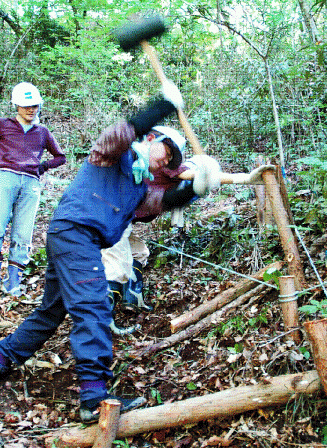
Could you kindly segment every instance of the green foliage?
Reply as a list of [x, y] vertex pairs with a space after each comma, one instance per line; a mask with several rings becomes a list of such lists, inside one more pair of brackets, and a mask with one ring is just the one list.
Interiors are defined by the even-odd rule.
[[298, 349], [300, 353], [304, 356], [305, 359], [310, 359], [311, 355], [309, 350], [305, 347], [299, 347]]
[[197, 387], [195, 383], [194, 382], [190, 382], [188, 383], [187, 383], [186, 387], [189, 391], [193, 391], [197, 389]]
[[243, 345], [244, 344], [237, 343], [233, 346], [235, 347], [228, 347], [228, 351], [232, 354], [235, 354], [242, 353], [244, 348]]
[[113, 445], [117, 446], [119, 448], [130, 448], [130, 446], [127, 440], [125, 438], [125, 441], [118, 440], [114, 440], [113, 443]]
[[264, 272], [263, 276], [263, 280], [266, 282], [273, 280], [279, 289], [279, 283], [278, 278], [283, 275], [282, 274], [279, 270], [273, 267], [271, 267]]
[[309, 305], [304, 305], [299, 308], [299, 311], [304, 313], [307, 315], [319, 315], [323, 317], [327, 317], [327, 299], [326, 299], [319, 301], [312, 299]]
[[46, 268], [47, 264], [47, 258], [46, 249], [44, 248], [40, 248], [32, 257], [28, 265], [25, 269], [25, 273], [29, 275], [39, 271], [41, 269], [42, 269]]
[[[267, 316], [269, 308], [269, 305], [268, 305], [262, 309], [259, 314], [247, 320], [241, 315], [237, 315], [233, 317], [227, 321], [219, 324], [216, 329], [215, 332], [222, 334], [228, 329], [236, 332], [242, 334], [246, 332], [248, 328], [259, 328], [263, 324], [267, 324], [268, 320]], [[229, 348], [231, 352], [235, 353], [239, 353], [243, 351], [242, 344], [237, 344], [233, 347]], [[210, 337], [214, 334], [210, 331]]]
[[151, 395], [153, 399], [155, 399], [158, 405], [162, 404], [162, 400], [160, 392], [156, 389], [151, 389]]
[[327, 425], [326, 425], [322, 427], [321, 432], [323, 437], [322, 442], [322, 443], [327, 445]]
[[[315, 193], [322, 195], [327, 200], [327, 182], [326, 178], [327, 172], [327, 163], [325, 157], [310, 156], [299, 159], [297, 163], [301, 166], [305, 165], [306, 167], [304, 170], [302, 167], [302, 171], [298, 172], [298, 175], [302, 177], [303, 181], [306, 185], [309, 188]], [[327, 153], [327, 145], [325, 149], [325, 156]]]

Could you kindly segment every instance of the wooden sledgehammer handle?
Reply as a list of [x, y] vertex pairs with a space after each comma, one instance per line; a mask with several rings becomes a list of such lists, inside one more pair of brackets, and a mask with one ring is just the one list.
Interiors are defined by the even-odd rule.
[[[182, 127], [192, 147], [194, 154], [200, 155], [204, 153], [203, 149], [197, 137], [188, 121], [186, 116], [180, 106], [177, 110], [179, 120]], [[167, 79], [163, 70], [161, 64], [153, 47], [144, 39], [140, 44], [143, 50], [147, 55], [154, 70], [161, 84], [163, 84]]]

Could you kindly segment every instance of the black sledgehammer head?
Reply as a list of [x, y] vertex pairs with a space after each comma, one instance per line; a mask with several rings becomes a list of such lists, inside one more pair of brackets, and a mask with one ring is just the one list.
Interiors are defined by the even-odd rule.
[[136, 22], [132, 22], [114, 31], [114, 34], [118, 42], [122, 49], [126, 52], [139, 45], [141, 41], [147, 41], [152, 38], [159, 36], [164, 33], [167, 29], [165, 25], [161, 16], [157, 15], [153, 15], [153, 16], [140, 20]]

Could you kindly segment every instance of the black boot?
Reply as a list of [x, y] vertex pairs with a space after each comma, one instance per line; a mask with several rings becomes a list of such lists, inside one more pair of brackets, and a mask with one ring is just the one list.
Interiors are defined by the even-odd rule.
[[136, 282], [129, 278], [129, 281], [123, 285], [122, 307], [127, 310], [133, 311], [137, 311], [142, 309], [148, 311], [152, 311], [153, 307], [145, 303], [143, 297], [143, 271], [142, 264], [134, 259], [133, 261], [133, 270], [136, 277]]

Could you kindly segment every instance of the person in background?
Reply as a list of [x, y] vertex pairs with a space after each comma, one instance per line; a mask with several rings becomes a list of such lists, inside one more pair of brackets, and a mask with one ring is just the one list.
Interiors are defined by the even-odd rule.
[[[43, 102], [39, 90], [31, 83], [23, 82], [18, 84], [13, 88], [11, 102], [16, 108], [17, 114], [15, 118], [0, 118], [0, 200], [1, 204], [0, 213], [0, 251], [2, 247], [7, 226], [11, 218], [12, 225], [10, 236], [10, 245], [8, 259], [8, 273], [2, 284], [2, 292], [19, 297], [22, 293], [21, 284], [23, 272], [30, 259], [30, 255], [34, 225], [39, 204], [41, 188], [40, 176], [49, 169], [58, 167], [66, 162], [66, 158], [55, 138], [46, 127], [39, 125], [39, 116]], [[53, 157], [49, 160], [40, 162], [45, 150]], [[0, 269], [4, 255], [0, 254]]]

